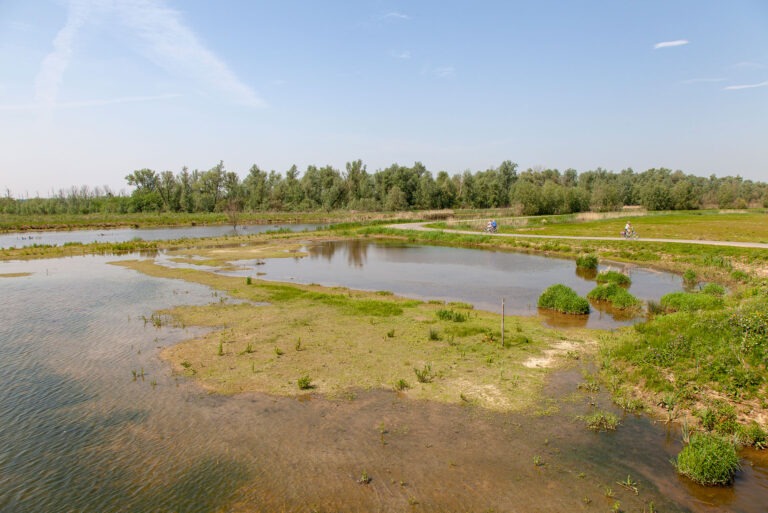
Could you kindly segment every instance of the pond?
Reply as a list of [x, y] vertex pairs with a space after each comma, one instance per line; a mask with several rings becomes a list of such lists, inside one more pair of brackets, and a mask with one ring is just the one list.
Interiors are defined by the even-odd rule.
[[[412, 401], [389, 391], [355, 391], [337, 400], [309, 394], [300, 400], [257, 394], [211, 396], [190, 381], [175, 375], [158, 358], [159, 349], [202, 333], [194, 328], [153, 327], [147, 320], [155, 310], [177, 304], [206, 304], [223, 300], [211, 289], [185, 282], [152, 278], [106, 263], [116, 257], [89, 256], [63, 259], [0, 263], [0, 273], [32, 273], [27, 276], [0, 279], [4, 303], [0, 319], [0, 512], [78, 511], [120, 512], [425, 511], [608, 511], [617, 500], [623, 511], [645, 511], [652, 501], [657, 511], [764, 512], [768, 497], [768, 460], [751, 454], [733, 488], [703, 489], [677, 477], [668, 460], [680, 449], [680, 433], [643, 417], [625, 416], [618, 432], [592, 434], [573, 418], [588, 411], [590, 401], [619, 414], [602, 392], [591, 395], [576, 390], [587, 367], [553, 375], [538, 411], [531, 415], [492, 413], [476, 408]], [[333, 252], [354, 262], [343, 267], [348, 275], [373, 274], [372, 255], [379, 252], [401, 264], [422, 251], [456, 271], [446, 279], [469, 272], [448, 248], [405, 248], [397, 258], [395, 248], [368, 246], [363, 263], [340, 245]], [[367, 289], [394, 289], [388, 274]], [[637, 482], [638, 494], [617, 484], [629, 475]], [[303, 262], [328, 263], [328, 248]], [[493, 268], [492, 262], [508, 256], [493, 252], [482, 267]], [[372, 479], [367, 485], [359, 482], [364, 475]], [[573, 262], [563, 261], [573, 274]]]
[[267, 231], [288, 230], [296, 232], [316, 230], [320, 225], [312, 224], [281, 224], [277, 225], [249, 225], [239, 226], [235, 231], [231, 225], [215, 225], [153, 228], [131, 228], [88, 230], [54, 231], [36, 231], [5, 233], [0, 234], [0, 249], [14, 247], [18, 248], [36, 245], [50, 245], [59, 246], [69, 243], [80, 243], [85, 244], [97, 242], [108, 243], [124, 242], [134, 240], [156, 241], [161, 240], [173, 240], [187, 238], [203, 238], [262, 233]]
[[[503, 298], [505, 302], [505, 313], [509, 315], [536, 315], [538, 298], [546, 287], [559, 283], [565, 284], [584, 296], [596, 286], [595, 276], [578, 272], [573, 260], [506, 251], [495, 251], [449, 247], [383, 243], [359, 240], [313, 242], [305, 247], [308, 257], [235, 262], [243, 269], [227, 274], [262, 278], [266, 280], [339, 286], [362, 290], [386, 290], [400, 295], [427, 300], [460, 301], [471, 303], [478, 309], [500, 312]], [[633, 279], [629, 292], [643, 300], [658, 300], [662, 295], [683, 289], [681, 278], [674, 274], [615, 263], [602, 263], [600, 270], [612, 269], [627, 273]], [[590, 316], [553, 315], [542, 312], [550, 325], [578, 325], [593, 328], [612, 328], [632, 324], [640, 319], [599, 309], [594, 306]]]

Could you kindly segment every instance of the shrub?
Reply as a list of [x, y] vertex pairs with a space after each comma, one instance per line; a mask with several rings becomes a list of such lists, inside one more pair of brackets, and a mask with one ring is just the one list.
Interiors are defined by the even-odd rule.
[[599, 285], [587, 294], [587, 298], [591, 299], [595, 301], [607, 302], [617, 309], [627, 309], [638, 308], [641, 304], [640, 300], [615, 283], [609, 283], [604, 285]]
[[692, 312], [702, 310], [711, 310], [722, 306], [722, 299], [711, 295], [685, 292], [674, 292], [662, 296], [660, 303], [663, 309], [668, 312], [682, 311], [687, 312]]
[[692, 436], [688, 445], [682, 449], [674, 463], [678, 473], [686, 476], [700, 484], [709, 486], [730, 484], [733, 480], [735, 472], [740, 469], [739, 461], [734, 445], [716, 435], [701, 433]]
[[598, 259], [596, 255], [592, 254], [586, 254], [588, 255], [579, 256], [576, 261], [577, 268], [590, 269], [597, 269], [598, 265]]
[[614, 271], [609, 270], [609, 271], [600, 272], [595, 279], [599, 283], [614, 283], [618, 285], [624, 286], [628, 286], [632, 283], [630, 277], [620, 272]]
[[588, 314], [590, 311], [589, 302], [584, 298], [579, 296], [573, 289], [561, 284], [556, 284], [547, 288], [538, 299], [538, 306], [542, 308], [549, 309], [568, 314]]

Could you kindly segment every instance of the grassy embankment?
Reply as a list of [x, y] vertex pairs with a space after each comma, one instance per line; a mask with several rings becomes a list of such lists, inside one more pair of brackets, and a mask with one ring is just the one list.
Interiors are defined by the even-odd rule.
[[[222, 302], [206, 306], [182, 306], [156, 314], [157, 324], [167, 322], [216, 328], [207, 335], [166, 349], [163, 354], [178, 372], [198, 379], [205, 388], [222, 393], [259, 391], [292, 396], [309, 389], [333, 396], [343, 396], [357, 389], [384, 388], [397, 390], [413, 398], [480, 405], [495, 410], [535, 409], [536, 394], [545, 376], [545, 369], [525, 367], [524, 362], [557, 344], [565, 348], [563, 334], [542, 327], [536, 318], [508, 318], [502, 346], [499, 315], [472, 310], [470, 305], [418, 301], [393, 296], [387, 292], [362, 292], [345, 289], [294, 285], [227, 277], [195, 269], [169, 269], [147, 260], [118, 263], [153, 276], [181, 279], [204, 284], [247, 303], [233, 304]], [[587, 330], [568, 331], [568, 347], [574, 354], [589, 349]], [[275, 253], [251, 253], [251, 257], [265, 258]]]

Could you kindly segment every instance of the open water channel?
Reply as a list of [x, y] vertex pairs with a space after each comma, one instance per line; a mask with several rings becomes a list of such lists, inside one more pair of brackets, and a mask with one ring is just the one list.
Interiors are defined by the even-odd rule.
[[[158, 349], [199, 334], [194, 328], [155, 328], [144, 320], [155, 310], [179, 304], [204, 304], [221, 300], [211, 289], [185, 282], [152, 278], [107, 263], [122, 257], [87, 256], [63, 259], [0, 263], [0, 273], [31, 273], [0, 281], [0, 512], [232, 512], [559, 511], [609, 511], [618, 500], [622, 511], [654, 511], [761, 512], [768, 511], [768, 459], [759, 453], [749, 453], [733, 488], [704, 489], [678, 477], [669, 461], [681, 447], [679, 434], [672, 428], [640, 416], [625, 416], [616, 433], [589, 433], [574, 417], [587, 412], [591, 401], [611, 410], [608, 397], [577, 392], [581, 369], [553, 374], [537, 414], [499, 414], [476, 408], [411, 401], [390, 391], [358, 391], [341, 400], [308, 394], [299, 400], [252, 393], [225, 397], [205, 393], [192, 382], [172, 374], [158, 356]], [[472, 302], [496, 310], [500, 296], [513, 306], [513, 298], [556, 282], [570, 283], [582, 293], [594, 284], [575, 275], [573, 262], [518, 254], [450, 248], [347, 243], [310, 245], [308, 258], [268, 261], [242, 273], [264, 272], [263, 279], [312, 282], [394, 292], [420, 297]], [[633, 268], [633, 294], [653, 299], [680, 285], [674, 276]], [[534, 301], [527, 297], [507, 312], [535, 314]], [[637, 484], [638, 494], [619, 485], [629, 474]], [[372, 479], [369, 484], [357, 483], [363, 473]]]

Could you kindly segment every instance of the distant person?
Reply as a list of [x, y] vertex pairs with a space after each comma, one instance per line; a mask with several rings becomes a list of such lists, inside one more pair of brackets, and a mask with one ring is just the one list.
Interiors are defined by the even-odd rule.
[[626, 238], [631, 236], [633, 232], [633, 228], [630, 222], [628, 220], [625, 226], [623, 234]]

